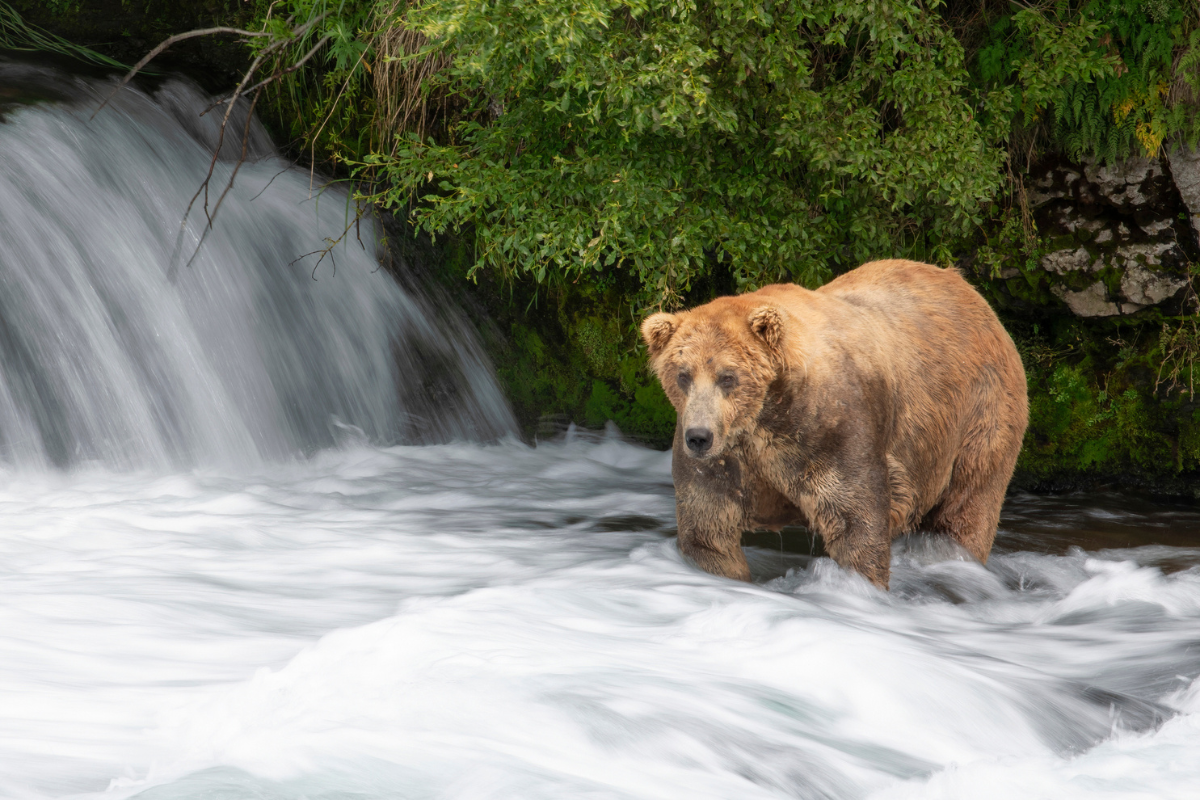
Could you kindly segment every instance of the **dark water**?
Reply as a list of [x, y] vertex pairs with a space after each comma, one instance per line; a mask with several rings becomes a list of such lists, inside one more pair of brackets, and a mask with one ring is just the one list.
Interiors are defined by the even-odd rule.
[[[1044, 495], [1013, 491], [1006, 500], [993, 553], [1004, 554], [1028, 550], [1064, 555], [1075, 549], [1087, 551], [1131, 550], [1137, 548], [1139, 559], [1168, 573], [1200, 566], [1200, 504], [1188, 500], [1146, 496], [1133, 493], [1096, 492]], [[758, 556], [757, 569], [764, 573], [781, 572], [826, 554], [819, 539], [802, 528], [786, 528], [780, 532], [748, 532], [743, 537], [743, 544], [780, 554], [773, 562], [765, 553]], [[918, 543], [931, 541], [923, 535], [913, 539]], [[903, 549], [910, 543], [905, 541], [897, 545]]]

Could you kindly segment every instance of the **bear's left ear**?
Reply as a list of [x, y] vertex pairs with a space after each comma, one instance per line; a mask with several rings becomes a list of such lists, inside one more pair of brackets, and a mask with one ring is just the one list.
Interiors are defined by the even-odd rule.
[[764, 340], [770, 349], [777, 349], [782, 342], [783, 334], [783, 313], [777, 308], [773, 306], [762, 306], [750, 313], [748, 320], [752, 332]]

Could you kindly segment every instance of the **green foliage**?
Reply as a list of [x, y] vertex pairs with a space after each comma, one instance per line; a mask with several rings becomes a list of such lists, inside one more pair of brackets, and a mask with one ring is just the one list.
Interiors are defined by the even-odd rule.
[[[86, 47], [76, 44], [36, 26], [28, 24], [12, 6], [5, 2], [0, 2], [0, 48], [18, 51], [49, 52], [63, 55], [96, 65], [121, 69], [127, 69], [126, 65]], [[60, 2], [53, 7], [58, 12], [74, 11], [79, 3]]]
[[[278, 74], [282, 79], [267, 86], [268, 98], [261, 106], [296, 147], [315, 162], [362, 159], [376, 143], [373, 137], [374, 101], [370, 72], [373, 39], [378, 9], [390, 4], [374, 0], [255, 0], [256, 14], [253, 27], [274, 33], [274, 37], [249, 40], [248, 45], [256, 56], [280, 41], [290, 39], [286, 47], [269, 54], [265, 74]], [[304, 28], [302, 35], [292, 36], [295, 28]], [[300, 69], [294, 66], [307, 58]]]
[[1009, 208], [1002, 211], [998, 208], [992, 208], [992, 224], [985, 228], [984, 241], [977, 249], [975, 257], [982, 268], [981, 272], [993, 280], [1005, 277], [1018, 277], [1011, 274], [1014, 270], [1023, 280], [1039, 271], [1038, 261], [1041, 255], [1041, 243], [1036, 236], [1036, 228], [1031, 221], [1023, 219], [1018, 209]]
[[1133, 387], [1111, 394], [1088, 377], [1081, 366], [1059, 363], [1048, 370], [1030, 369], [1030, 427], [1018, 467], [1038, 475], [1069, 473], [1114, 473], [1134, 469], [1154, 474], [1184, 468], [1174, 456], [1171, 438], [1159, 429], [1163, 423], [1153, 401]]
[[[1179, 329], [1167, 327], [1162, 336], [1146, 336], [1138, 324], [1116, 319], [1098, 324], [1063, 319], [1049, 327], [1017, 325], [1015, 340], [1024, 360], [1029, 383], [1030, 423], [1017, 470], [1028, 476], [1047, 478], [1087, 475], [1138, 475], [1162, 484], [1200, 469], [1200, 414], [1185, 382], [1171, 386], [1165, 375], [1157, 384], [1153, 376], [1164, 360], [1164, 343], [1174, 338], [1178, 345]], [[1187, 325], [1183, 335], [1192, 333]]]
[[1164, 323], [1158, 344], [1161, 355], [1154, 388], [1165, 386], [1170, 391], [1186, 392], [1190, 400], [1195, 398], [1197, 380], [1200, 376], [1200, 318], [1192, 316], [1177, 321], [1175, 325]]
[[1115, 60], [1095, 45], [1105, 29], [1101, 22], [1087, 15], [1060, 20], [1052, 18], [1039, 9], [1030, 7], [1000, 18], [989, 31], [992, 41], [978, 53], [979, 79], [986, 84], [1009, 84], [1016, 95], [1013, 111], [1020, 114], [1026, 124], [1033, 122], [1048, 106], [1059, 105], [1064, 87], [1090, 85], [1098, 78], [1115, 71]]
[[[1018, 125], [1045, 124], [1056, 147], [1073, 160], [1092, 155], [1111, 162], [1125, 157], [1137, 149], [1153, 157], [1167, 138], [1178, 133], [1195, 143], [1200, 131], [1196, 113], [1190, 104], [1171, 101], [1172, 86], [1178, 76], [1194, 84], [1193, 68], [1200, 59], [1200, 38], [1186, 32], [1195, 25], [1195, 9], [1189, 4], [1159, 0], [1092, 0], [1080, 4], [1060, 1], [1005, 14], [994, 21], [978, 54], [977, 76], [986, 85], [1008, 85], [1013, 92]], [[1176, 54], [1182, 54], [1178, 68], [1174, 64]]]
[[893, 0], [870, 4], [841, 0], [796, 4], [749, 4], [727, 0], [576, 0], [552, 3], [541, 0], [428, 0], [410, 9], [405, 22], [431, 39], [426, 53], [452, 52], [452, 65], [435, 78], [448, 91], [470, 100], [473, 110], [443, 142], [408, 137], [392, 154], [367, 157], [363, 166], [385, 181], [370, 198], [392, 209], [413, 206], [413, 220], [422, 230], [438, 233], [472, 227], [478, 244], [476, 267], [543, 281], [589, 280], [614, 269], [636, 275], [641, 304], [673, 304], [718, 263], [729, 266], [740, 289], [784, 279], [816, 286], [836, 271], [872, 257], [903, 254], [948, 262], [951, 245], [980, 220], [980, 207], [1000, 186], [1001, 151], [987, 143], [973, 107], [1000, 113], [1004, 92], [978, 96], [967, 90], [962, 48], [938, 16], [921, 3]]

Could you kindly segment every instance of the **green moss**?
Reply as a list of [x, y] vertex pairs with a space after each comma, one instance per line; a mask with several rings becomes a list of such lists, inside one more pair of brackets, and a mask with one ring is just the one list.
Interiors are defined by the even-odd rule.
[[1044, 249], [1048, 252], [1063, 250], [1073, 250], [1077, 248], [1079, 243], [1076, 241], [1075, 237], [1069, 234], [1064, 234], [1052, 238], [1047, 242]]
[[619, 347], [622, 343], [622, 337], [615, 319], [592, 315], [581, 318], [575, 323], [571, 332], [573, 340], [580, 350], [591, 372], [605, 377], [616, 377], [620, 355]]
[[675, 411], [657, 383], [641, 386], [630, 396], [616, 390], [606, 382], [595, 380], [584, 408], [585, 420], [589, 426], [598, 427], [610, 419], [623, 431], [637, 439], [653, 441], [657, 443], [669, 443], [675, 424]]
[[1176, 461], [1176, 469], [1181, 472], [1188, 469], [1200, 468], [1200, 408], [1197, 408], [1189, 415], [1182, 418], [1180, 424], [1180, 431]]
[[[675, 427], [675, 412], [647, 365], [646, 356], [631, 325], [622, 326], [619, 320], [630, 315], [619, 294], [583, 292], [572, 285], [532, 299], [525, 294], [528, 287], [512, 286], [507, 300], [492, 306], [506, 336], [490, 338], [488, 347], [504, 389], [527, 437], [535, 435], [545, 417], [565, 418], [596, 429], [611, 421], [627, 436], [655, 447], [669, 446]], [[492, 292], [494, 287], [483, 286], [482, 291]]]
[[1030, 425], [1017, 469], [1038, 479], [1071, 476], [1132, 474], [1148, 478], [1173, 478], [1200, 465], [1200, 424], [1193, 413], [1183, 414], [1184, 398], [1175, 393], [1155, 393], [1153, 381], [1147, 381], [1148, 366], [1154, 363], [1156, 346], [1152, 341], [1138, 345], [1110, 335], [1103, 338], [1080, 322], [1060, 324], [1048, 341], [1017, 340], [1026, 364], [1030, 402]]

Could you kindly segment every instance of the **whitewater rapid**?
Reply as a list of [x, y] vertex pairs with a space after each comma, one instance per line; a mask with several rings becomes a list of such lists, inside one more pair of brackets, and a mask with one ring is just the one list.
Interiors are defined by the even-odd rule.
[[[463, 316], [381, 270], [374, 226], [365, 221], [318, 268], [311, 257], [352, 222], [347, 196], [286, 165], [253, 120], [249, 158], [208, 234], [202, 214], [182, 215], [211, 161], [215, 123], [196, 87], [177, 81], [123, 92], [93, 118], [113, 79], [84, 78], [0, 59], [0, 459], [0, 797], [172, 800], [372, 800], [420, 798], [1192, 798], [1200, 784], [1200, 513], [1193, 507], [1098, 497], [1009, 498], [994, 556], [984, 568], [944, 542], [920, 537], [895, 544], [889, 594], [837, 569], [800, 530], [748, 538], [753, 584], [718, 579], [683, 561], [676, 546], [669, 457], [604, 435], [522, 445], [493, 373]], [[234, 167], [227, 151], [214, 172], [221, 187]]]
[[[613, 440], [376, 448], [361, 443], [261, 469], [165, 475], [103, 471], [10, 475], [3, 481], [0, 628], [0, 795], [27, 798], [516, 798], [1192, 797], [1200, 774], [1200, 548], [1156, 546], [1039, 554], [1023, 547], [1042, 525], [1070, 538], [1051, 501], [1017, 497], [988, 567], [964, 559], [946, 544], [917, 538], [894, 548], [892, 593], [881, 593], [823, 558], [757, 547], [749, 551], [756, 584], [736, 583], [704, 574], [682, 560], [675, 545], [669, 456]], [[1076, 530], [1188, 531], [1200, 518], [1195, 511], [1122, 512], [1091, 506], [1066, 518]]]

